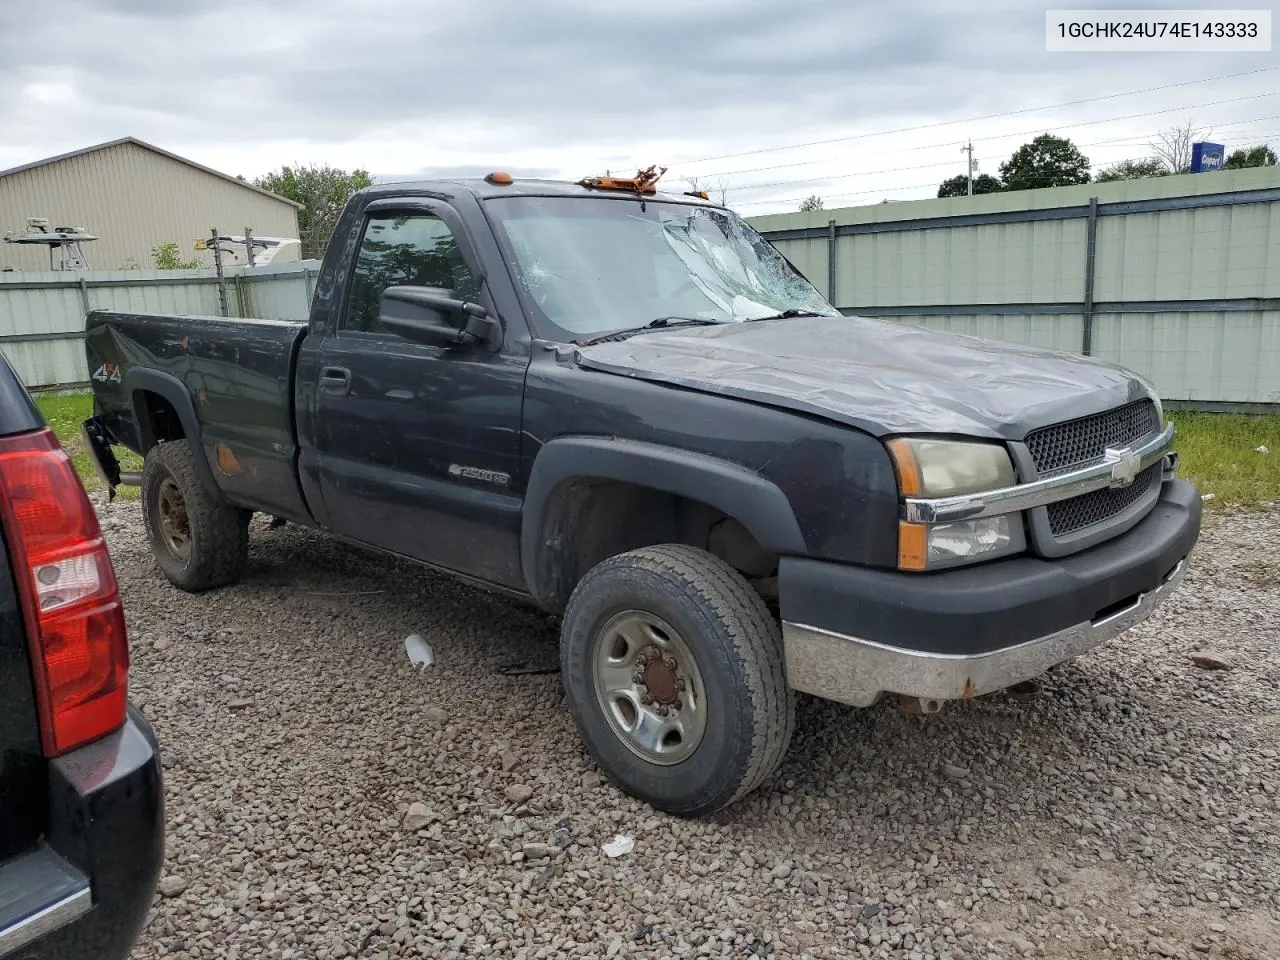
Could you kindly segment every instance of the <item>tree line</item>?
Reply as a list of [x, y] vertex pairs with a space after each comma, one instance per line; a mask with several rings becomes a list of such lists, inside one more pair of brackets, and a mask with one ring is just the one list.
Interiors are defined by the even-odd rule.
[[[1152, 155], [1145, 158], [1123, 160], [1106, 167], [1093, 176], [1091, 161], [1069, 139], [1046, 133], [1019, 147], [1008, 160], [999, 165], [999, 177], [984, 174], [973, 178], [973, 194], [980, 194], [1104, 182], [1132, 180], [1190, 172], [1192, 145], [1210, 135], [1209, 131], [1198, 130], [1190, 123], [1160, 133], [1158, 142], [1150, 144]], [[1231, 152], [1225, 163], [1226, 170], [1275, 165], [1278, 157], [1268, 145], [1263, 144]], [[937, 197], [965, 196], [968, 192], [968, 178], [963, 174], [942, 181]]]

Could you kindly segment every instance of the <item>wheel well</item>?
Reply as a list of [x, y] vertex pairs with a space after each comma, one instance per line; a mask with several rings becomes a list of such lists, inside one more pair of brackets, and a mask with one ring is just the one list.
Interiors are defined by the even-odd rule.
[[158, 442], [185, 439], [185, 433], [181, 420], [174, 406], [163, 396], [157, 392], [143, 390], [137, 392], [138, 401], [136, 406], [143, 421], [139, 426], [142, 434], [144, 447], [148, 447]]
[[628, 550], [663, 543], [678, 543], [704, 549], [728, 562], [768, 597], [777, 572], [778, 556], [761, 545], [742, 523], [717, 508], [702, 501], [626, 482], [593, 478], [576, 478], [560, 484], [548, 499], [541, 523], [535, 562], [539, 580], [534, 593], [549, 611], [561, 613], [578, 581], [597, 563]]

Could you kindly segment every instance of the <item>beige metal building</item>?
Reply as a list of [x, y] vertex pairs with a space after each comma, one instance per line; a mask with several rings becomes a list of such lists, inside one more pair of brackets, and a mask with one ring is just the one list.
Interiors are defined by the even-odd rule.
[[[169, 240], [178, 243], [182, 258], [213, 266], [213, 253], [193, 249], [197, 238], [207, 238], [214, 226], [224, 235], [240, 235], [248, 226], [256, 236], [298, 237], [297, 204], [229, 175], [221, 173], [129, 136], [0, 172], [0, 234], [26, 234], [28, 218], [46, 218], [52, 227], [81, 227], [99, 239], [82, 244], [87, 266], [95, 271], [153, 267], [152, 249]], [[49, 271], [49, 251], [43, 246], [0, 243], [0, 270]], [[280, 251], [273, 263], [298, 260], [297, 244]], [[244, 263], [242, 252], [236, 259], [226, 258], [226, 263]]]

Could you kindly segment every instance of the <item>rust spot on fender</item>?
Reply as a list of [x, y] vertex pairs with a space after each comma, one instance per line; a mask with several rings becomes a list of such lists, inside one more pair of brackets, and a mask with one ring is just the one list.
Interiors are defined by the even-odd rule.
[[189, 349], [189, 336], [184, 336], [181, 341], [181, 347], [185, 350]]
[[962, 694], [963, 698], [968, 699], [972, 698], [975, 694], [975, 686], [971, 678], [966, 678]]
[[229, 447], [219, 443], [216, 447], [216, 455], [218, 468], [225, 475], [231, 476], [241, 473], [242, 468], [234, 454]]

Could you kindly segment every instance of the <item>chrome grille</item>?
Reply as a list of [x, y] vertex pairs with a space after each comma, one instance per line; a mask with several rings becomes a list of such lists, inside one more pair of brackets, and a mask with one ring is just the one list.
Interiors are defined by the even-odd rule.
[[1096, 490], [1080, 496], [1048, 505], [1047, 509], [1050, 531], [1054, 537], [1061, 537], [1115, 517], [1141, 499], [1158, 479], [1163, 465], [1158, 463], [1139, 474], [1128, 487]]
[[[1043, 477], [1052, 473], [1100, 459], [1107, 448], [1127, 445], [1157, 431], [1159, 427], [1155, 406], [1151, 400], [1143, 399], [1109, 411], [1045, 427], [1029, 433], [1025, 441], [1039, 475]], [[1089, 494], [1081, 501], [1095, 495]]]

